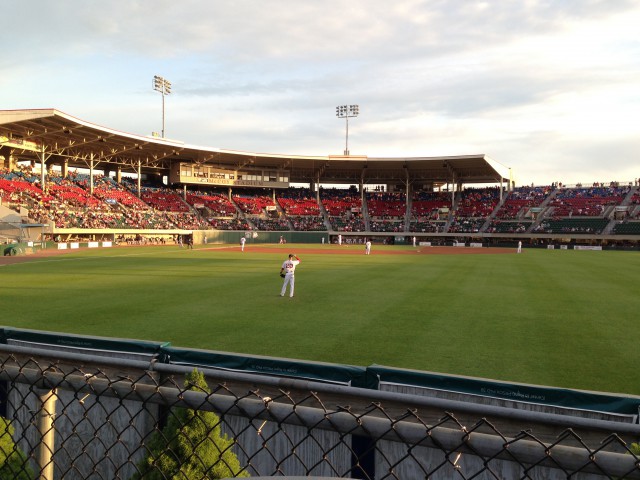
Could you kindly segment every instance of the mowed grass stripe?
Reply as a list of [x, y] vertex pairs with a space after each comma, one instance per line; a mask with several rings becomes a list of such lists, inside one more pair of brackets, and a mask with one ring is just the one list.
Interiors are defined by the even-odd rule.
[[[0, 268], [0, 300], [5, 326], [172, 342], [175, 346], [363, 365], [377, 364], [548, 385], [616, 392], [640, 393], [640, 387], [633, 379], [640, 356], [636, 345], [640, 256], [636, 253], [527, 250], [520, 255], [375, 255], [387, 249], [407, 250], [407, 247], [374, 247], [372, 255], [365, 256], [358, 247], [351, 247], [356, 255], [330, 255], [304, 252], [307, 246], [274, 247], [272, 253], [253, 253], [249, 244], [247, 251], [202, 249], [189, 250], [172, 247], [137, 248], [76, 252], [54, 259], [60, 262], [36, 262]], [[279, 268], [289, 250], [299, 254], [303, 261], [296, 273], [296, 298], [280, 298]]]

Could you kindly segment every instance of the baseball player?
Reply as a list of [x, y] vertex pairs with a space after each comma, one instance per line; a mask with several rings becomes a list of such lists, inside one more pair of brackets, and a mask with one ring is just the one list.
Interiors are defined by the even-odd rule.
[[244, 249], [246, 240], [244, 236], [243, 235], [240, 239], [241, 250], [243, 253]]
[[285, 294], [286, 290], [288, 284], [290, 284], [290, 297], [294, 297], [294, 280], [295, 282], [294, 274], [296, 266], [301, 263], [300, 259], [297, 255], [289, 254], [288, 259], [283, 262], [280, 272], [280, 276], [284, 278], [284, 280], [280, 295], [282, 298]]
[[367, 240], [365, 244], [365, 254], [368, 255], [370, 254], [371, 250], [371, 241], [369, 240]]

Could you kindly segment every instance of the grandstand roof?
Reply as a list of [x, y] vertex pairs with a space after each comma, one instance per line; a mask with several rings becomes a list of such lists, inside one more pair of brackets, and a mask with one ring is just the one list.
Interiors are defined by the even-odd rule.
[[65, 157], [70, 167], [87, 168], [93, 159], [94, 168], [103, 169], [107, 163], [114, 169], [119, 166], [125, 172], [137, 172], [138, 165], [143, 173], [158, 172], [167, 173], [174, 162], [191, 162], [209, 165], [225, 169], [243, 170], [262, 169], [287, 170], [291, 182], [306, 183], [320, 179], [321, 183], [356, 183], [362, 179], [366, 183], [382, 183], [411, 181], [437, 185], [452, 181], [464, 183], [497, 183], [510, 180], [510, 169], [483, 154], [452, 156], [426, 157], [314, 156], [272, 154], [237, 151], [191, 145], [175, 140], [127, 133], [90, 123], [54, 109], [26, 109], [22, 110], [0, 110], [0, 155], [13, 155], [21, 159], [40, 159], [43, 154], [46, 162], [53, 162]]

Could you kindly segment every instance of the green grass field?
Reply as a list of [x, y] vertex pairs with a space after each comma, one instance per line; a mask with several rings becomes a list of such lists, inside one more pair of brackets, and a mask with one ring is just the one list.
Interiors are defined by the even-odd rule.
[[[81, 334], [172, 342], [174, 346], [303, 359], [364, 366], [374, 364], [569, 388], [640, 394], [638, 333], [640, 254], [634, 252], [525, 250], [524, 254], [482, 255], [381, 255], [385, 249], [414, 250], [410, 247], [374, 247], [371, 256], [362, 255], [362, 247], [348, 246], [358, 254], [340, 255], [305, 253], [306, 245], [273, 246], [273, 253], [256, 253], [249, 244], [246, 251], [222, 249], [181, 249], [177, 247], [134, 247], [80, 251], [18, 264], [0, 266], [0, 309], [4, 326]], [[303, 261], [296, 271], [296, 297], [280, 297], [279, 267], [290, 251], [299, 255]], [[326, 245], [327, 252], [340, 247]]]

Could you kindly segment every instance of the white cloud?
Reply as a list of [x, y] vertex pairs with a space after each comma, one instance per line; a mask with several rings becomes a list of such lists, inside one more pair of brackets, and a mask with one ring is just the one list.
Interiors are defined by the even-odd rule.
[[313, 154], [340, 153], [344, 146], [344, 124], [333, 116], [336, 104], [359, 103], [361, 115], [350, 124], [350, 151], [374, 156], [387, 156], [485, 153], [515, 170], [522, 183], [601, 179], [610, 167], [633, 180], [639, 146], [635, 130], [639, 113], [640, 47], [636, 32], [640, 19], [640, 7], [633, 0], [525, 0], [448, 1], [444, 0], [335, 0], [308, 2], [240, 0], [235, 2], [157, 1], [27, 0], [4, 5], [4, 17], [26, 20], [6, 23], [0, 33], [0, 41], [11, 50], [0, 59], [0, 104], [5, 108], [55, 107], [86, 120], [125, 131], [147, 134], [160, 128], [160, 96], [150, 88], [152, 75], [159, 74], [171, 80], [175, 88], [167, 100], [167, 134], [189, 143], [258, 152]]

